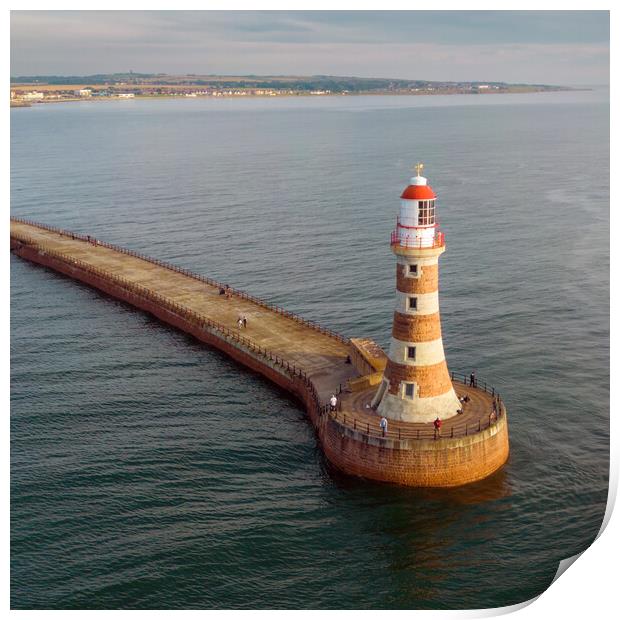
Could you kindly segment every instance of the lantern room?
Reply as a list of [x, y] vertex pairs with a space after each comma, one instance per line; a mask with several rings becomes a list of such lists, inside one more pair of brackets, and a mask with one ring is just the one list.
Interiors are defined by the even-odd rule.
[[410, 182], [401, 195], [400, 212], [397, 222], [397, 226], [392, 236], [392, 243], [407, 247], [435, 247], [438, 243], [438, 239], [435, 209], [436, 205], [436, 195], [431, 186], [427, 184], [427, 179], [421, 175], [423, 164], [419, 163], [415, 166], [416, 176], [410, 178]]

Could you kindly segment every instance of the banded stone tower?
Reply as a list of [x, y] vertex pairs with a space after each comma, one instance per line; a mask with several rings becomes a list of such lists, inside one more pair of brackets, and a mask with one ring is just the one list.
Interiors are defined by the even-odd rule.
[[438, 258], [445, 250], [445, 240], [436, 223], [436, 195], [421, 173], [424, 165], [416, 164], [416, 173], [402, 194], [396, 229], [391, 236], [391, 248], [397, 259], [396, 286], [397, 291], [389, 358], [380, 387], [371, 404], [385, 418], [413, 422], [431, 422], [437, 418], [445, 419], [456, 415], [460, 404], [452, 385], [445, 358], [442, 339], [438, 294]]

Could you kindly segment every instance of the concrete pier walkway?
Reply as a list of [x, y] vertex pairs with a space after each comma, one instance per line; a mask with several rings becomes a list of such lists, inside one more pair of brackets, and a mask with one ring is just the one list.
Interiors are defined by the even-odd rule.
[[[120, 251], [102, 242], [84, 240], [76, 235], [49, 230], [33, 224], [11, 220], [11, 238], [36, 245], [45, 251], [58, 253], [72, 260], [76, 260], [145, 288], [230, 329], [239, 331], [240, 335], [304, 372], [313, 383], [321, 400], [325, 401], [349, 379], [359, 375], [351, 364], [345, 364], [349, 349], [349, 341], [283, 310], [266, 304], [242, 292], [233, 291], [230, 297], [220, 294], [221, 285], [207, 278], [201, 281], [184, 270], [176, 271], [156, 261]], [[246, 315], [247, 328], [239, 328], [237, 322], [239, 315]]]

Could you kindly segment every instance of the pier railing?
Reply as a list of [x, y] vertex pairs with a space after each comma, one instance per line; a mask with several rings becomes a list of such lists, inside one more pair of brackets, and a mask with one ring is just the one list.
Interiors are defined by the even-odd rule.
[[210, 329], [218, 332], [227, 339], [236, 342], [255, 354], [270, 362], [284, 373], [303, 382], [309, 394], [316, 411], [320, 410], [322, 406], [318, 393], [313, 383], [304, 371], [294, 363], [243, 336], [237, 331], [215, 321], [187, 307], [130, 280], [63, 253], [42, 247], [35, 239], [26, 235], [13, 235], [23, 244], [60, 261], [119, 286], [132, 296], [148, 301], [155, 302], [160, 307], [170, 311], [201, 329]]
[[465, 421], [461, 421], [457, 415], [444, 421], [440, 431], [436, 432], [432, 424], [403, 424], [388, 420], [388, 425], [385, 433], [379, 424], [380, 418], [376, 417], [371, 420], [366, 417], [362, 420], [350, 412], [344, 411], [339, 407], [333, 412], [329, 405], [323, 405], [320, 409], [320, 414], [328, 416], [338, 425], [366, 436], [403, 441], [408, 440], [426, 440], [433, 439], [438, 441], [473, 435], [486, 430], [498, 422], [505, 415], [506, 409], [496, 392], [495, 407], [475, 420], [469, 418]]
[[474, 375], [473, 379], [470, 373], [470, 375], [451, 371], [451, 380], [461, 382], [465, 385], [469, 385], [482, 390], [501, 401], [499, 393], [494, 387], [487, 383], [486, 380], [479, 379]]
[[[344, 429], [353, 430], [364, 436], [394, 440], [438, 440], [456, 438], [469, 436], [485, 430], [497, 423], [505, 414], [505, 406], [498, 391], [484, 380], [478, 378], [471, 387], [483, 391], [490, 396], [488, 412], [473, 419], [469, 416], [454, 416], [444, 421], [439, 432], [435, 431], [433, 424], [411, 424], [389, 421], [385, 432], [380, 428], [380, 416], [366, 416], [362, 418], [357, 416], [352, 411], [342, 410], [340, 401], [335, 411], [328, 404], [320, 407], [320, 415], [330, 416], [332, 421]], [[470, 376], [462, 373], [452, 373], [452, 380], [466, 385], [470, 385]]]
[[241, 290], [230, 287], [211, 278], [197, 274], [168, 262], [151, 257], [107, 242], [101, 241], [89, 235], [84, 235], [21, 218], [11, 217], [12, 221], [40, 228], [72, 239], [76, 239], [104, 247], [157, 265], [210, 285], [219, 289], [227, 288], [234, 296], [247, 300], [264, 308], [288, 318], [302, 325], [335, 339], [344, 344], [349, 344], [349, 339], [333, 330], [324, 327], [313, 321], [304, 318], [275, 304], [270, 303]]

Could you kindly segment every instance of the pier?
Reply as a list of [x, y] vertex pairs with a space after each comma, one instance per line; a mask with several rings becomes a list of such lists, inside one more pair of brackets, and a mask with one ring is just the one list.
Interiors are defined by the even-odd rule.
[[[334, 466], [346, 473], [376, 480], [414, 486], [453, 486], [481, 479], [496, 471], [508, 458], [508, 437], [505, 407], [497, 391], [479, 379], [475, 386], [468, 385], [465, 377], [452, 374], [451, 379], [456, 395], [469, 397], [462, 405], [462, 413], [445, 420], [440, 434], [436, 433], [432, 423], [390, 420], [386, 430], [379, 426], [381, 417], [371, 405], [388, 358], [377, 344], [367, 339], [350, 339], [258, 298], [182, 268], [90, 237], [16, 218], [11, 218], [11, 249], [16, 255], [54, 270], [128, 303], [220, 350], [296, 396], [304, 405], [327, 457]], [[331, 394], [337, 394], [338, 403], [334, 411], [329, 404]], [[239, 316], [246, 316], [247, 328], [238, 324]]]

